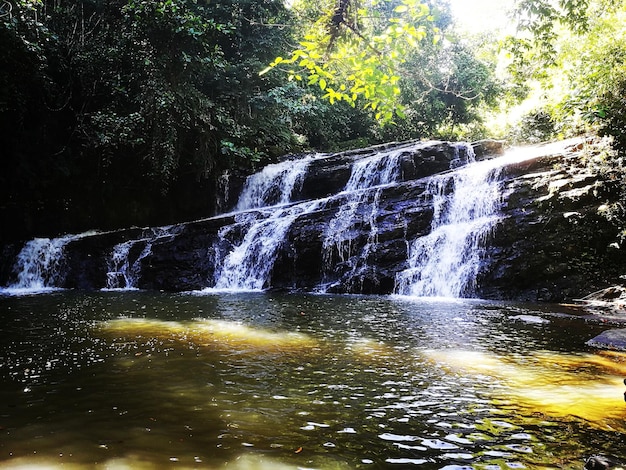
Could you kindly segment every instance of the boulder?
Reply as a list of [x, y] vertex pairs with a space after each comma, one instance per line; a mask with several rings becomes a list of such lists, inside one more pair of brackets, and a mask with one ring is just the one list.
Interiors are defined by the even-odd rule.
[[615, 457], [606, 455], [599, 454], [591, 456], [585, 461], [584, 470], [624, 470], [626, 466], [623, 461]]
[[613, 350], [626, 351], [626, 329], [610, 329], [593, 338], [586, 342], [587, 345], [596, 348]]

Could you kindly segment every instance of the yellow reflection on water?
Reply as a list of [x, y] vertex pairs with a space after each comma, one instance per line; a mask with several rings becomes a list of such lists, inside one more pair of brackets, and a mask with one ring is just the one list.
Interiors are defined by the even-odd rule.
[[499, 356], [489, 352], [454, 350], [427, 351], [427, 357], [445, 367], [472, 374], [491, 376], [505, 384], [505, 389], [498, 389], [502, 399], [510, 400], [520, 406], [527, 408], [532, 412], [537, 412], [556, 417], [579, 417], [598, 428], [615, 429], [615, 426], [623, 427], [623, 420], [626, 416], [626, 405], [623, 394], [625, 389], [623, 380], [626, 375], [626, 354], [617, 352], [590, 354], [575, 354], [540, 351], [523, 356], [519, 355]]
[[353, 341], [349, 341], [345, 347], [346, 352], [355, 357], [367, 363], [374, 364], [374, 363], [390, 361], [396, 361], [400, 360], [396, 353], [392, 348], [380, 341], [365, 337], [361, 337]]
[[[108, 470], [155, 470], [165, 468], [174, 468], [182, 470], [203, 468], [209, 470], [295, 470], [307, 468], [307, 459], [303, 458], [304, 466], [299, 464], [290, 465], [259, 454], [243, 454], [220, 466], [212, 465], [208, 466], [200, 460], [191, 465], [186, 465], [176, 460], [170, 461], [170, 465], [156, 464], [136, 456], [131, 456], [102, 460], [96, 467]], [[18, 458], [3, 462], [2, 468], [6, 470], [83, 470], [86, 465], [73, 463], [67, 461], [56, 464], [45, 458], [32, 458]], [[315, 468], [322, 468], [326, 470], [346, 470], [350, 468], [344, 463], [332, 460], [328, 459], [316, 459]]]
[[131, 337], [150, 338], [165, 342], [173, 342], [192, 343], [198, 346], [226, 346], [238, 349], [261, 350], [269, 351], [313, 348], [317, 346], [317, 342], [309, 336], [298, 332], [289, 332], [273, 331], [245, 325], [241, 323], [222, 320], [200, 319], [188, 322], [164, 321], [160, 320], [123, 318], [104, 322], [98, 327], [101, 332], [127, 338]]

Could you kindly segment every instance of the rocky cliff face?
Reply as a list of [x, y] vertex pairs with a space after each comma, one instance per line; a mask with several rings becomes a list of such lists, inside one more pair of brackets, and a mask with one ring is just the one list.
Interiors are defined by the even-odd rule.
[[487, 255], [489, 266], [480, 277], [480, 295], [490, 298], [504, 298], [525, 300], [560, 301], [580, 298], [611, 285], [623, 284], [626, 271], [626, 258], [625, 247], [619, 243], [619, 228], [603, 214], [607, 206], [621, 200], [618, 186], [612, 176], [592, 174], [581, 162], [583, 145], [577, 144], [523, 163], [508, 170], [504, 183], [505, 204], [502, 210], [503, 216], [490, 242]]
[[[441, 142], [410, 142], [312, 158], [302, 173], [283, 180], [280, 187], [267, 187], [264, 194], [254, 193], [259, 202], [246, 210], [160, 229], [135, 229], [78, 237], [67, 242], [53, 282], [60, 287], [92, 289], [107, 287], [131, 287], [180, 291], [211, 287], [234, 288], [259, 288], [373, 294], [398, 293], [399, 273], [409, 272], [414, 280], [420, 277], [414, 264], [416, 241], [429, 235], [446, 204], [445, 197], [458, 191], [458, 180], [446, 177], [472, 159], [472, 147]], [[520, 162], [511, 161], [499, 167], [497, 184], [502, 196], [497, 216], [482, 236], [479, 264], [473, 282], [461, 290], [461, 295], [496, 298], [557, 301], [579, 297], [616, 282], [626, 271], [626, 257], [616, 241], [617, 229], [600, 214], [602, 206], [617, 196], [605, 182], [581, 169], [576, 146], [562, 146], [536, 151], [537, 156]], [[4, 286], [18, 283], [13, 256], [17, 250], [6, 247], [0, 272]], [[494, 158], [503, 149], [495, 142], [474, 143], [477, 160]], [[284, 199], [286, 181], [292, 181], [286, 203], [268, 209], [267, 205]], [[433, 174], [439, 181], [438, 193], [433, 191]]]

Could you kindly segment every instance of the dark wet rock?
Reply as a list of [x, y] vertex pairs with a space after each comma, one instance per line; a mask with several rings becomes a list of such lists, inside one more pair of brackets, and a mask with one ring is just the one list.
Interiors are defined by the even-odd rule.
[[619, 201], [620, 195], [607, 189], [602, 179], [591, 175], [579, 162], [575, 149], [565, 149], [554, 154], [511, 165], [504, 169], [503, 191], [505, 195], [503, 217], [495, 229], [486, 254], [489, 264], [479, 278], [479, 295], [488, 298], [503, 298], [533, 301], [560, 302], [583, 297], [589, 293], [619, 282], [626, 269], [626, 254], [614, 244], [620, 235], [618, 227], [601, 214], [600, 208], [609, 201]]
[[476, 157], [476, 160], [479, 161], [503, 155], [506, 149], [505, 142], [500, 140], [487, 139], [483, 140], [477, 141], [471, 144]]
[[594, 455], [585, 460], [584, 470], [622, 470], [626, 468], [624, 463], [619, 459], [611, 456], [603, 455]]
[[[152, 243], [151, 255], [141, 259], [141, 277], [137, 287], [145, 289], [176, 291], [196, 290], [211, 286], [215, 271], [216, 250], [221, 248], [216, 245], [220, 228], [235, 223], [234, 217], [230, 215], [196, 221], [178, 226], [174, 235], [156, 240]], [[226, 251], [232, 247], [220, 247]]]
[[585, 343], [588, 345], [596, 348], [613, 350], [626, 351], [626, 329], [610, 329], [593, 338]]
[[[503, 199], [502, 217], [492, 232], [474, 295], [487, 298], [558, 302], [581, 297], [619, 282], [626, 269], [626, 256], [614, 243], [619, 234], [617, 228], [599, 213], [599, 207], [621, 197], [610, 186], [578, 165], [575, 150], [564, 148], [521, 162], [509, 163], [501, 172]], [[277, 254], [267, 287], [284, 290], [313, 290], [324, 284], [330, 292], [378, 294], [393, 293], [396, 274], [407, 268], [408, 241], [430, 233], [434, 210], [431, 196], [427, 193], [428, 177], [464, 163], [467, 157], [459, 146], [444, 142], [429, 142], [415, 148], [412, 143], [386, 145], [400, 153], [402, 182], [364, 191], [352, 224], [342, 235], [350, 249], [340, 253], [337, 247], [325, 240], [327, 228], [347, 199], [340, 192], [348, 181], [354, 161], [371, 155], [381, 147], [321, 156], [313, 161], [296, 199], [328, 198], [316, 208], [299, 216], [289, 228]], [[142, 273], [135, 287], [174, 291], [200, 289], [213, 285], [217, 258], [222, 259], [251, 226], [245, 220], [266, 217], [261, 211], [250, 211], [243, 215], [224, 215], [178, 225], [160, 236], [147, 229], [130, 229], [84, 237], [69, 243], [66, 248], [64, 288], [99, 289], [106, 286], [109, 259], [115, 244], [137, 239], [128, 253], [129, 263], [137, 263]], [[5, 247], [0, 272], [0, 284], [8, 286], [16, 247]], [[502, 150], [500, 142], [482, 141], [474, 144], [475, 151], [485, 157]], [[607, 293], [613, 303], [624, 294]], [[223, 205], [233, 204], [234, 197], [231, 193]], [[239, 174], [236, 179], [240, 188], [242, 179]]]
[[362, 149], [321, 156], [313, 160], [309, 165], [307, 175], [298, 194], [294, 195], [295, 200], [302, 200], [323, 198], [341, 191], [350, 178], [352, 165], [356, 161], [373, 155], [378, 151], [392, 149], [400, 153], [402, 180], [407, 181], [427, 177], [443, 171], [449, 170], [452, 162], [458, 160], [458, 166], [467, 163], [467, 156], [459, 155], [459, 147], [452, 143], [446, 142], [432, 141], [415, 147], [415, 142], [396, 143], [380, 145]]

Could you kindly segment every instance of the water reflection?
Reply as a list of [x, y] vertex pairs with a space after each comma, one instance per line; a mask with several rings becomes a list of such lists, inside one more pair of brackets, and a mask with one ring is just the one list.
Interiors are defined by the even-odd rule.
[[625, 410], [621, 380], [626, 374], [624, 354], [591, 352], [583, 343], [603, 328], [556, 309], [545, 311], [532, 307], [472, 301], [446, 303], [370, 297], [254, 294], [173, 295], [138, 292], [65, 293], [0, 299], [0, 337], [2, 344], [0, 426], [3, 432], [0, 457], [3, 467], [23, 465], [129, 468], [407, 468], [580, 468], [584, 457], [594, 452], [622, 453]]

